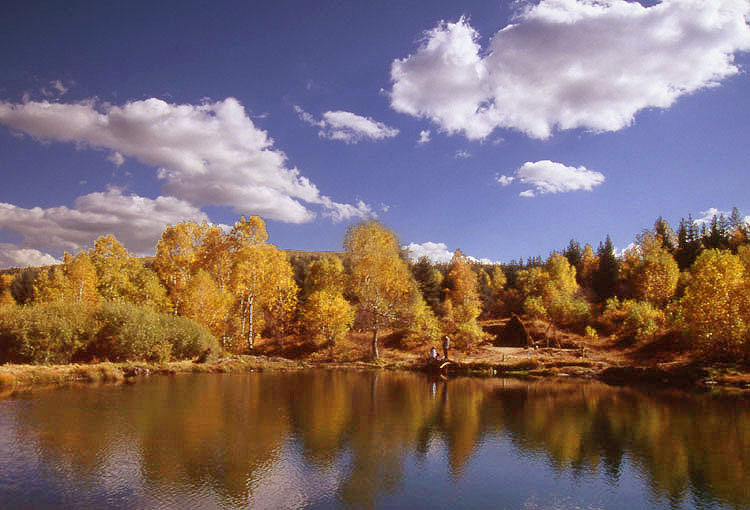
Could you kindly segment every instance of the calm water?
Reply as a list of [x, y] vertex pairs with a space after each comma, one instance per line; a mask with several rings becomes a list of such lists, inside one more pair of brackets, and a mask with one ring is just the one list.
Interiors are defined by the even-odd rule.
[[750, 398], [610, 388], [597, 383], [569, 381], [528, 382], [502, 379], [435, 380], [417, 374], [323, 371], [155, 377], [135, 385], [74, 388], [36, 392], [31, 396], [0, 400], [0, 508], [303, 508], [595, 508], [750, 508]]

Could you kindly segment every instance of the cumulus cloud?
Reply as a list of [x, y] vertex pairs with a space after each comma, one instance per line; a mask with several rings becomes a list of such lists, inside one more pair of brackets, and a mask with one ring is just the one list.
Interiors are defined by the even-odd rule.
[[0, 229], [8, 229], [23, 236], [23, 246], [55, 252], [67, 251], [74, 252], [90, 247], [95, 239], [103, 235], [113, 234], [128, 248], [140, 255], [153, 254], [154, 248], [165, 226], [182, 221], [208, 221], [207, 215], [187, 202], [171, 197], [146, 198], [132, 194], [128, 195], [117, 188], [111, 188], [105, 192], [93, 193], [76, 198], [73, 209], [63, 206], [43, 209], [38, 207], [28, 209], [5, 203], [0, 203]]
[[416, 260], [426, 256], [434, 263], [449, 263], [453, 255], [453, 252], [448, 250], [446, 243], [437, 243], [428, 241], [423, 243], [411, 243], [403, 248], [408, 249], [409, 256], [412, 260]]
[[484, 139], [496, 128], [515, 129], [535, 138], [548, 138], [555, 129], [585, 128], [594, 131], [616, 131], [631, 124], [636, 113], [646, 108], [667, 108], [683, 95], [717, 84], [740, 71], [734, 60], [735, 53], [750, 50], [750, 4], [745, 0], [708, 0], [704, 1], [666, 0], [649, 7], [625, 0], [543, 0], [535, 5], [523, 4], [511, 23], [493, 35], [485, 49], [480, 46], [478, 33], [463, 16], [455, 23], [441, 21], [436, 27], [426, 32], [418, 49], [407, 57], [393, 61], [391, 68], [391, 105], [394, 110], [417, 117], [428, 118], [447, 133], [460, 133], [471, 139]]
[[[732, 211], [724, 211], [714, 207], [712, 207], [704, 211], [700, 211], [701, 216], [693, 221], [695, 225], [708, 224], [712, 221], [714, 217], [718, 217], [722, 216], [727, 219], [731, 217]], [[749, 225], [750, 225], [750, 216], [745, 216], [741, 221]]]
[[431, 141], [431, 134], [430, 130], [421, 130], [419, 135], [418, 144], [425, 144]]
[[505, 187], [511, 184], [511, 183], [516, 179], [512, 176], [501, 175], [497, 177], [497, 181], [504, 187]]
[[156, 168], [158, 178], [164, 181], [163, 193], [198, 207], [208, 205], [231, 206], [238, 214], [255, 214], [285, 222], [300, 223], [312, 220], [316, 215], [304, 204], [317, 204], [330, 211], [343, 206], [320, 194], [319, 190], [295, 168], [290, 168], [284, 153], [274, 147], [274, 142], [265, 131], [256, 127], [242, 105], [234, 98], [199, 104], [171, 104], [155, 98], [133, 101], [120, 106], [89, 100], [75, 103], [25, 102], [18, 104], [0, 102], [0, 123], [39, 139], [60, 141], [110, 151], [110, 160], [116, 164], [128, 156]]
[[594, 187], [603, 183], [605, 179], [603, 174], [588, 169], [583, 166], [575, 167], [568, 166], [548, 160], [542, 160], [537, 162], [527, 162], [519, 168], [516, 174], [520, 182], [533, 185], [539, 193], [543, 194], [585, 190], [591, 191]]
[[344, 204], [339, 204], [329, 201], [325, 202], [327, 209], [327, 211], [323, 213], [324, 216], [329, 217], [335, 222], [345, 221], [356, 218], [365, 218], [372, 217], [376, 219], [377, 215], [369, 205], [360, 200], [358, 200], [356, 205]]
[[536, 196], [533, 190], [526, 190], [519, 193], [519, 197], [532, 198]]
[[[453, 257], [454, 251], [450, 251], [445, 243], [428, 241], [423, 243], [411, 243], [403, 247], [408, 253], [411, 260], [416, 261], [422, 257], [427, 257], [434, 263], [449, 263]], [[484, 264], [499, 264], [499, 262], [494, 262], [487, 258], [476, 258], [466, 254], [466, 258], [473, 262], [478, 262]]]
[[321, 120], [316, 120], [314, 116], [295, 105], [295, 110], [303, 121], [318, 128], [320, 137], [329, 139], [342, 141], [346, 143], [357, 143], [363, 140], [379, 140], [394, 137], [399, 133], [398, 129], [390, 127], [383, 123], [346, 111], [326, 111]]
[[0, 269], [14, 268], [31, 267], [59, 264], [61, 261], [53, 256], [35, 249], [29, 248], [24, 248], [8, 243], [0, 243]]

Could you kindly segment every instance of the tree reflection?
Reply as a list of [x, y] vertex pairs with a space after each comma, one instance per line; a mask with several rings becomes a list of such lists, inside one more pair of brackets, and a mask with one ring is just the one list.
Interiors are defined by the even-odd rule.
[[[230, 507], [250, 506], [255, 489], [265, 483], [269, 472], [337, 472], [331, 499], [352, 507], [375, 507], [380, 497], [398, 492], [408, 480], [409, 459], [423, 459], [438, 451], [454, 485], [458, 484], [487, 440], [511, 445], [515, 452], [540, 459], [554, 472], [581, 477], [600, 476], [616, 487], [624, 469], [638, 469], [654, 497], [678, 504], [692, 496], [700, 506], [715, 501], [739, 508], [750, 504], [750, 401], [740, 396], [700, 395], [615, 388], [592, 382], [530, 381], [463, 378], [446, 380], [405, 373], [318, 370], [302, 372], [160, 377], [132, 386], [64, 390], [38, 395], [14, 407], [15, 434], [34, 444], [42, 463], [69, 466], [72, 477], [94, 481], [102, 477], [104, 466], [125, 448], [134, 452], [139, 464], [140, 482], [149, 490], [164, 487], [188, 493], [196, 487], [209, 488], [215, 498]], [[282, 451], [298, 452], [293, 458]]]

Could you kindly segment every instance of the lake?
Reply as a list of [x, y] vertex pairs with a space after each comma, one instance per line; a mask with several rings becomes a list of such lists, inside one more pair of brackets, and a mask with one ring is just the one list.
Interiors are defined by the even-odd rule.
[[750, 508], [750, 399], [746, 396], [616, 388], [595, 382], [561, 379], [534, 381], [493, 378], [440, 379], [405, 372], [328, 370], [156, 376], [131, 385], [87, 386], [35, 392], [0, 401], [0, 508], [484, 508], [533, 509]]

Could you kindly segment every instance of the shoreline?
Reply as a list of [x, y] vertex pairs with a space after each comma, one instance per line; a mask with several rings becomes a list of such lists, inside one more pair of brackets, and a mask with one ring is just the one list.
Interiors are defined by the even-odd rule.
[[321, 369], [399, 370], [429, 373], [449, 378], [463, 376], [480, 377], [543, 378], [565, 377], [598, 380], [612, 386], [644, 386], [681, 389], [691, 391], [730, 391], [750, 394], [750, 374], [719, 366], [700, 366], [693, 364], [667, 364], [670, 366], [622, 366], [590, 360], [546, 362], [533, 358], [506, 363], [487, 361], [466, 362], [449, 360], [451, 364], [441, 369], [438, 364], [426, 360], [372, 361], [325, 361], [295, 360], [277, 357], [241, 355], [201, 363], [191, 360], [162, 363], [135, 362], [56, 365], [0, 365], [0, 399], [36, 390], [81, 385], [116, 384], [132, 384], [146, 377], [157, 375], [171, 375], [193, 373], [237, 373], [269, 370], [278, 371]]

